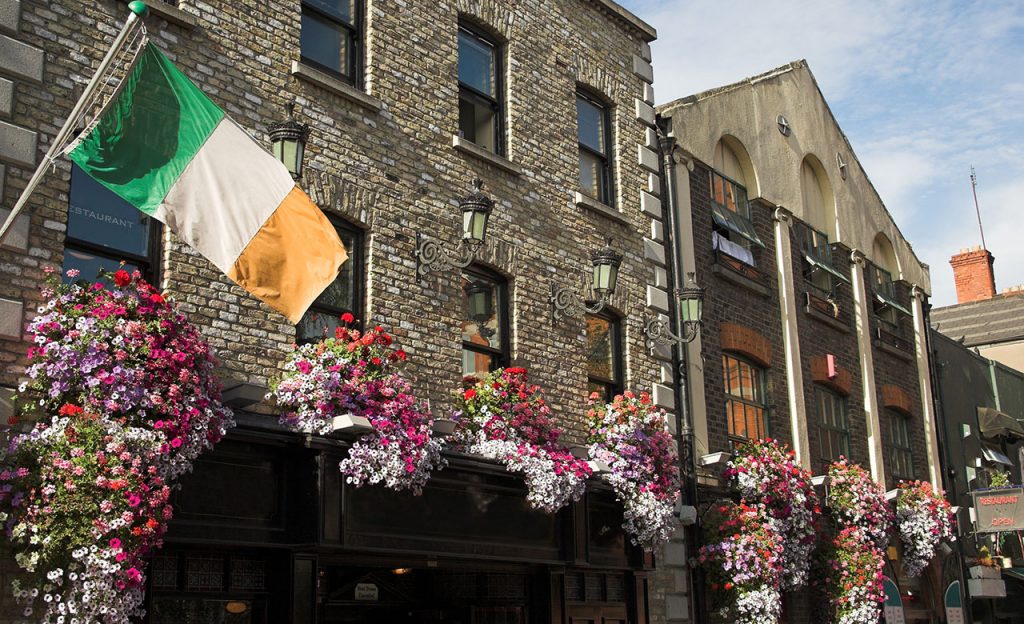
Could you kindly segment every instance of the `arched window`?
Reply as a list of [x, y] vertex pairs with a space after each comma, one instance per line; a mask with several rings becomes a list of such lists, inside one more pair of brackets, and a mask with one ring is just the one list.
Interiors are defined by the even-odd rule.
[[462, 377], [482, 377], [492, 370], [507, 366], [509, 358], [508, 323], [508, 299], [507, 282], [498, 275], [477, 267], [464, 269], [462, 276], [463, 305], [462, 330]]
[[838, 282], [848, 283], [849, 279], [833, 266], [830, 242], [836, 241], [836, 218], [834, 197], [826, 174], [818, 159], [811, 154], [804, 158], [801, 167], [801, 191], [804, 222], [798, 232], [804, 258], [804, 277], [810, 288], [812, 294], [819, 298], [832, 300]]
[[767, 417], [768, 413], [766, 382], [766, 370], [751, 361], [730, 353], [723, 353], [722, 360], [724, 377], [725, 403], [729, 438], [735, 444], [747, 440], [762, 439], [768, 435]]
[[586, 316], [588, 394], [596, 392], [607, 402], [623, 391], [623, 365], [621, 327], [621, 319], [606, 312], [601, 314]]
[[709, 172], [709, 188], [712, 204], [713, 230], [712, 243], [715, 250], [751, 266], [755, 265], [753, 246], [764, 247], [753, 226], [750, 205], [748, 199], [746, 183], [749, 158], [737, 140], [724, 137], [716, 146], [714, 155], [713, 170]]

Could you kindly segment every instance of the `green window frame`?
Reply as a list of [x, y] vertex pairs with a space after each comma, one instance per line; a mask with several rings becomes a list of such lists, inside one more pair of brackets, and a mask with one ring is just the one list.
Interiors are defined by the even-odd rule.
[[729, 439], [734, 446], [743, 441], [763, 439], [769, 435], [766, 378], [766, 370], [752, 362], [730, 353], [724, 353], [722, 357], [726, 414]]
[[889, 418], [888, 437], [886, 447], [889, 463], [889, 470], [892, 477], [897, 480], [913, 480], [915, 476], [911, 443], [910, 438], [910, 417], [896, 413], [891, 413]]
[[841, 457], [850, 458], [850, 440], [849, 423], [847, 411], [848, 398], [817, 385], [814, 389], [815, 400], [818, 416], [818, 449], [821, 460], [826, 464], [837, 460]]

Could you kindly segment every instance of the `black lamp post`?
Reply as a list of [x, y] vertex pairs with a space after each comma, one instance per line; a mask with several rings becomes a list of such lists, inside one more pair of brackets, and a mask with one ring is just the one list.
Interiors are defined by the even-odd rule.
[[268, 129], [274, 157], [284, 164], [294, 179], [299, 180], [302, 174], [305, 147], [309, 134], [309, 126], [297, 122], [294, 117], [294, 102], [288, 102], [285, 107], [288, 116], [287, 120], [271, 124]]

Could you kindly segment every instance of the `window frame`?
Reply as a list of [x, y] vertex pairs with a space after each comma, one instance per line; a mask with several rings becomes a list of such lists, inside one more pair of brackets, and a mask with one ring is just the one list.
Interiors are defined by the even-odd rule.
[[[896, 481], [909, 480], [915, 480], [915, 470], [913, 458], [913, 451], [910, 430], [911, 416], [889, 410], [889, 418], [888, 435], [884, 445], [888, 462], [889, 476]], [[898, 463], [897, 455], [906, 460], [907, 474], [897, 470]], [[901, 433], [905, 433], [905, 446], [899, 445], [896, 436], [897, 429], [901, 429]]]
[[[730, 444], [734, 447], [743, 442], [752, 440], [763, 439], [771, 435], [770, 426], [770, 409], [768, 404], [767, 379], [768, 369], [741, 355], [733, 352], [722, 352], [722, 361], [725, 407], [725, 414], [727, 421], [727, 433]], [[734, 425], [735, 415], [729, 416], [729, 403], [739, 403], [746, 407], [752, 407], [762, 410], [759, 435], [755, 437], [737, 435], [734, 431]], [[755, 393], [760, 394], [760, 401], [747, 399], [731, 392], [728, 361], [730, 359], [750, 369], [755, 375], [753, 376]]]
[[[95, 243], [73, 236], [70, 225], [70, 216], [72, 189], [77, 175], [86, 176], [89, 175], [76, 164], [72, 163], [67, 196], [67, 207], [68, 211], [63, 249], [65, 254], [68, 249], [79, 251], [117, 261], [124, 261], [138, 267], [143, 278], [152, 285], [158, 284], [162, 276], [161, 258], [162, 254], [162, 223], [150, 215], [146, 215], [149, 220], [147, 243], [148, 254], [144, 256]], [[94, 280], [96, 276], [83, 276], [83, 279]], [[62, 272], [66, 270], [62, 256]], [[118, 195], [103, 187], [112, 195]]]
[[[850, 424], [848, 410], [848, 397], [842, 395], [819, 385], [814, 385], [815, 405], [818, 417], [817, 423], [819, 428], [818, 441], [818, 450], [820, 458], [825, 464], [838, 460], [840, 456], [850, 459]], [[838, 433], [840, 449], [838, 453], [826, 452], [824, 441], [826, 436], [822, 435], [822, 431]], [[831, 401], [832, 415], [840, 414], [842, 422], [842, 427], [826, 421], [824, 405], [825, 400]], [[829, 440], [829, 449], [831, 450], [831, 440]]]
[[[587, 363], [587, 384], [589, 397], [591, 384], [603, 386], [605, 402], [611, 402], [615, 395], [623, 393], [624, 387], [624, 353], [622, 335], [622, 318], [608, 311], [602, 311], [596, 314], [589, 314], [585, 316], [605, 319], [609, 324], [609, 339], [611, 343], [612, 371], [612, 378], [606, 378], [590, 375], [588, 356]], [[589, 335], [587, 345], [589, 350]]]
[[[458, 70], [461, 59], [457, 53], [456, 66], [459, 105], [465, 97], [477, 106], [481, 105], [490, 106], [495, 116], [494, 133], [494, 154], [505, 157], [506, 153], [505, 144], [505, 117], [504, 44], [496, 37], [488, 33], [468, 20], [459, 18], [456, 51], [458, 51], [458, 33], [463, 33], [490, 48], [493, 56], [495, 97], [488, 95], [461, 81]], [[464, 134], [460, 123], [458, 128], [460, 137]], [[483, 149], [488, 149], [474, 141], [469, 141]]]
[[365, 284], [364, 260], [365, 232], [360, 228], [352, 224], [339, 216], [324, 212], [328, 219], [341, 238], [342, 232], [351, 235], [354, 243], [351, 248], [347, 248], [348, 256], [347, 262], [352, 264], [352, 282], [353, 300], [356, 305], [352, 310], [325, 305], [318, 305], [315, 299], [296, 326], [296, 344], [304, 344], [315, 342], [322, 338], [298, 338], [298, 328], [307, 315], [314, 313], [338, 317], [347, 312], [352, 314], [356, 320], [353, 326], [359, 329], [363, 327]]
[[[582, 189], [582, 179], [580, 187], [586, 195], [609, 206], [614, 206], [615, 200], [615, 189], [613, 175], [614, 148], [612, 118], [612, 106], [597, 95], [593, 91], [578, 85], [576, 90], [577, 106], [577, 142], [579, 151], [587, 153], [595, 157], [602, 163], [599, 194], [596, 198], [589, 194], [589, 189]], [[580, 98], [600, 110], [601, 116], [601, 122], [603, 126], [604, 147], [605, 155], [597, 152], [580, 141], [580, 132], [578, 110]]]
[[338, 26], [349, 34], [346, 41], [348, 64], [347, 69], [351, 74], [333, 68], [308, 57], [302, 53], [301, 36], [300, 31], [300, 58], [303, 63], [330, 74], [357, 88], [362, 88], [363, 60], [363, 30], [364, 4], [363, 0], [353, 0], [354, 8], [354, 14], [352, 24], [348, 23], [342, 18], [321, 6], [313, 0], [302, 0], [300, 8], [301, 14], [309, 10], [318, 17]]
[[[462, 340], [460, 354], [464, 355], [467, 351], [491, 356], [491, 366], [488, 372], [508, 366], [511, 360], [510, 337], [509, 282], [504, 276], [476, 265], [471, 265], [462, 269], [462, 274], [487, 279], [495, 284], [495, 307], [501, 311], [501, 317], [498, 325], [499, 347], [495, 348]], [[461, 301], [465, 304], [465, 292]], [[463, 377], [466, 376], [463, 370]]]

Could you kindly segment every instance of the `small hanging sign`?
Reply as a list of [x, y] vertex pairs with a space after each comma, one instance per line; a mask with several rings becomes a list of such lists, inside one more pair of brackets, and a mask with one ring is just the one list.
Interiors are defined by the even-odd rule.
[[379, 594], [377, 585], [370, 583], [358, 583], [355, 587], [355, 600], [360, 601], [377, 601]]

